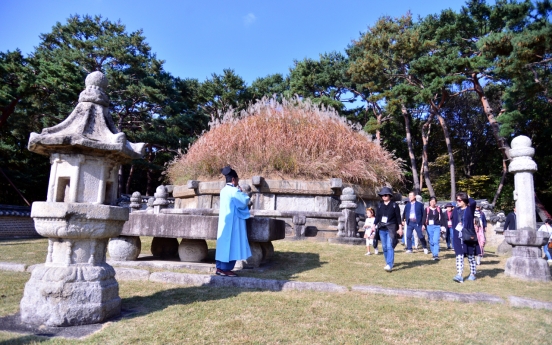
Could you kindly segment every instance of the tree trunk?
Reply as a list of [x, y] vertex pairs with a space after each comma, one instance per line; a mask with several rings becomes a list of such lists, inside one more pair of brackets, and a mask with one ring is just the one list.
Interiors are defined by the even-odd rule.
[[543, 222], [547, 219], [552, 219], [552, 217], [548, 211], [546, 210], [544, 206], [540, 201], [540, 200], [535, 192], [535, 203], [537, 212], [540, 218]]
[[421, 187], [418, 179], [418, 175], [416, 161], [412, 143], [411, 132], [410, 119], [410, 115], [404, 105], [401, 106], [402, 113], [405, 121], [406, 139], [410, 159], [410, 163], [413, 177], [412, 176], [413, 182], [413, 189], [416, 195], [419, 195], [421, 191]]
[[429, 191], [430, 197], [434, 197], [435, 193], [430, 180], [428, 160], [427, 149], [428, 145], [431, 122], [433, 119], [433, 115], [431, 112], [426, 122], [422, 127], [423, 154], [424, 174], [424, 178]]
[[508, 171], [505, 160], [503, 160], [503, 169], [501, 179], [493, 200], [492, 205], [494, 207], [503, 188], [507, 175]]
[[146, 196], [153, 196], [155, 192], [154, 179], [153, 174], [153, 170], [151, 167], [151, 163], [153, 162], [154, 158], [154, 154], [152, 150], [152, 145], [147, 143], [148, 161], [150, 163], [150, 167], [148, 167], [147, 174]]
[[451, 200], [455, 200], [456, 192], [455, 169], [455, 165], [450, 137], [446, 123], [444, 119], [440, 114], [436, 113], [436, 115], [439, 121], [444, 133], [447, 149], [449, 157], [450, 171], [450, 186], [451, 184], [450, 196]]
[[13, 100], [5, 107], [1, 109], [0, 122], [0, 127], [1, 127], [6, 123], [9, 116], [13, 114], [15, 110], [17, 104], [21, 99], [22, 98], [18, 97]]
[[381, 114], [378, 114], [376, 118], [377, 120], [378, 128], [376, 131], [376, 140], [379, 146], [380, 144], [381, 146], [381, 136], [380, 129], [382, 121], [382, 116], [384, 116], [380, 113]]
[[424, 164], [425, 160], [422, 154], [422, 162], [420, 170], [419, 177], [420, 193], [423, 188], [423, 184], [424, 178], [423, 180], [424, 174]]
[[126, 184], [126, 194], [131, 194], [130, 189], [131, 183], [133, 176], [135, 166], [132, 164], [130, 169]]
[[477, 73], [473, 73], [472, 76], [472, 81], [474, 85], [475, 92], [478, 94], [486, 116], [490, 125], [491, 125], [492, 131], [500, 151], [503, 157], [503, 172], [502, 176], [501, 181], [497, 189], [492, 205], [495, 206], [496, 202], [501, 191], [508, 172], [506, 162], [510, 159], [509, 154], [510, 147], [505, 138], [500, 135], [500, 130], [499, 125], [495, 117], [494, 112], [485, 94], [485, 92], [479, 81]]

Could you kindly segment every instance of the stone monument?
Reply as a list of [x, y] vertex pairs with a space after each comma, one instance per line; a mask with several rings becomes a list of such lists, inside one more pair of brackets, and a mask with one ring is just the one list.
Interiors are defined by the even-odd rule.
[[106, 263], [106, 248], [109, 238], [116, 237], [121, 233], [124, 224], [128, 219], [128, 209], [116, 206], [119, 167], [121, 163], [142, 156], [144, 144], [135, 144], [128, 142], [124, 133], [118, 132], [108, 111], [109, 101], [105, 91], [108, 84], [106, 77], [100, 72], [93, 72], [86, 77], [86, 89], [79, 95], [79, 103], [70, 115], [58, 125], [43, 129], [41, 134], [31, 133], [28, 146], [29, 150], [50, 157], [51, 169], [46, 202], [35, 202], [32, 206], [31, 216], [34, 220], [37, 232], [48, 239], [47, 261], [33, 270], [30, 280], [26, 283], [23, 297], [20, 304], [21, 320], [26, 323], [60, 326], [81, 325], [101, 322], [120, 313], [121, 305], [114, 269]]
[[507, 260], [505, 270], [505, 275], [526, 280], [551, 281], [550, 269], [546, 261], [542, 257], [542, 246], [548, 242], [548, 233], [536, 231], [536, 216], [533, 178], [533, 174], [538, 168], [532, 158], [535, 150], [531, 146], [531, 139], [525, 136], [518, 136], [511, 141], [510, 155], [513, 159], [509, 166], [509, 171], [514, 174], [515, 191], [514, 196], [517, 213], [516, 222], [518, 230], [508, 230], [504, 232], [506, 242], [513, 246], [512, 257]]

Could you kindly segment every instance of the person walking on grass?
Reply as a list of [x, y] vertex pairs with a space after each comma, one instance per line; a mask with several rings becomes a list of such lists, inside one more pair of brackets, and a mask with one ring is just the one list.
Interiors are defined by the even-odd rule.
[[374, 222], [373, 229], [377, 227], [382, 244], [383, 252], [386, 263], [384, 269], [388, 272], [392, 271], [394, 264], [394, 249], [398, 242], [398, 237], [403, 235], [399, 206], [395, 202], [391, 200], [392, 196], [392, 190], [388, 187], [383, 187], [378, 194], [382, 200], [378, 206]]
[[454, 205], [450, 202], [445, 205], [445, 210], [442, 212], [441, 217], [441, 230], [446, 232], [445, 233], [447, 248], [448, 250], [452, 249], [453, 241], [453, 235], [452, 220]]
[[548, 263], [552, 263], [552, 257], [550, 251], [549, 244], [552, 243], [552, 219], [548, 218], [549, 219], [546, 219], [544, 224], [537, 230], [539, 231], [548, 232], [550, 237], [549, 242], [544, 245], [542, 249], [543, 251], [546, 256], [547, 260]]
[[437, 200], [435, 197], [431, 197], [429, 203], [429, 207], [426, 208], [423, 214], [422, 225], [422, 230], [426, 230], [428, 237], [433, 260], [439, 260], [439, 243], [440, 237], [441, 209], [437, 205]]
[[457, 207], [453, 211], [452, 226], [453, 224], [453, 244], [456, 257], [456, 263], [457, 275], [452, 279], [456, 282], [461, 283], [464, 281], [463, 277], [464, 257], [467, 256], [470, 267], [470, 274], [467, 279], [471, 281], [476, 280], [476, 261], [475, 256], [481, 253], [477, 240], [474, 227], [474, 216], [476, 204], [475, 200], [468, 197], [467, 193], [463, 192], [458, 192], [456, 196]]
[[485, 214], [481, 211], [481, 207], [477, 204], [476, 209], [474, 216], [480, 219], [480, 226], [479, 226], [481, 231], [477, 233], [478, 239], [481, 249], [481, 254], [476, 257], [477, 266], [478, 265], [480, 265], [482, 257], [483, 257], [483, 249], [486, 242], [486, 238], [487, 222]]
[[237, 277], [237, 274], [232, 271], [237, 260], [243, 260], [252, 256], [248, 240], [245, 220], [251, 216], [248, 207], [250, 197], [242, 192], [241, 188], [238, 184], [239, 179], [236, 171], [227, 166], [220, 171], [226, 178], [226, 186], [220, 191], [220, 205], [218, 227], [215, 260], [216, 258], [216, 274], [222, 276]]
[[373, 226], [375, 218], [375, 211], [371, 206], [366, 209], [366, 218], [365, 223], [363, 227], [365, 231], [364, 232], [364, 237], [366, 240], [366, 247], [367, 251], [365, 255], [371, 255], [370, 250], [371, 244], [374, 248], [374, 254], [378, 254], [377, 244], [378, 244], [376, 237], [376, 231]]
[[474, 226], [477, 236], [478, 244], [481, 252], [480, 254], [476, 256], [476, 264], [479, 265], [481, 264], [481, 258], [483, 257], [484, 253], [484, 247], [486, 242], [485, 233], [485, 228], [482, 221], [479, 217], [474, 215]]
[[409, 200], [405, 205], [404, 212], [402, 217], [402, 221], [406, 228], [406, 253], [412, 253], [412, 239], [413, 231], [416, 231], [419, 241], [424, 249], [424, 254], [428, 254], [427, 245], [425, 238], [422, 233], [423, 211], [423, 203], [416, 200], [416, 195], [414, 192], [410, 192], [408, 196]]

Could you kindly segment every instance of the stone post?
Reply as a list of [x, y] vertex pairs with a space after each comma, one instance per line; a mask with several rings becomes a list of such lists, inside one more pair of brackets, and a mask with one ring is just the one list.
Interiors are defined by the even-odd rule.
[[135, 144], [128, 142], [124, 133], [118, 132], [109, 113], [109, 100], [106, 94], [107, 80], [101, 72], [93, 72], [86, 77], [86, 89], [80, 94], [78, 104], [70, 115], [62, 122], [54, 127], [46, 128], [40, 133], [31, 133], [28, 146], [30, 151], [49, 156], [52, 166], [49, 183], [47, 201], [33, 203], [31, 216], [34, 221], [37, 232], [48, 239], [48, 253], [45, 263], [35, 268], [26, 284], [20, 306], [21, 320], [25, 323], [52, 326], [66, 326], [98, 323], [120, 314], [121, 304], [114, 269], [105, 262], [108, 239], [119, 236], [129, 213], [128, 208], [111, 206], [116, 204], [118, 185], [117, 172], [121, 163], [142, 157], [144, 144]]
[[298, 239], [303, 239], [305, 236], [305, 231], [306, 217], [301, 215], [296, 215], [292, 217], [292, 221], [294, 225], [295, 234], [295, 238]]
[[166, 208], [169, 203], [167, 199], [168, 195], [168, 193], [166, 190], [165, 186], [161, 185], [156, 188], [156, 192], [154, 194], [155, 199], [153, 203], [154, 209], [154, 213], [158, 214], [162, 208]]
[[339, 207], [342, 211], [344, 220], [344, 227], [338, 235], [338, 236], [343, 237], [356, 237], [357, 229], [356, 211], [357, 205], [356, 201], [357, 197], [353, 189], [349, 187], [344, 188], [341, 196], [340, 197], [341, 203]]
[[140, 210], [141, 206], [142, 198], [140, 192], [137, 191], [133, 193], [130, 199], [130, 205], [129, 203], [130, 212], [136, 211]]
[[513, 159], [509, 166], [509, 171], [514, 174], [514, 181], [515, 187], [514, 198], [516, 202], [516, 220], [517, 230], [505, 230], [505, 240], [513, 246], [512, 257], [507, 260], [504, 275], [526, 280], [551, 281], [550, 269], [547, 263], [542, 257], [542, 246], [548, 242], [549, 234], [536, 231], [536, 219], [534, 195], [533, 173], [537, 170], [537, 165], [533, 160], [534, 150], [531, 146], [531, 139], [525, 136], [518, 136], [511, 141], [510, 155]]

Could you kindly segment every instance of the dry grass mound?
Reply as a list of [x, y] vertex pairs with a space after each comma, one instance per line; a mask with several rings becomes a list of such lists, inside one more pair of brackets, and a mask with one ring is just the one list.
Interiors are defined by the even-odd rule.
[[273, 99], [262, 99], [237, 115], [230, 111], [219, 120], [210, 123], [210, 130], [201, 135], [195, 143], [189, 147], [187, 153], [176, 159], [169, 167], [167, 173], [172, 184], [181, 185], [192, 179], [221, 179], [220, 169], [227, 165], [233, 166], [242, 179], [257, 175], [272, 178], [318, 180], [332, 178], [341, 178], [346, 182], [359, 184], [368, 187], [380, 186], [388, 183], [393, 184], [402, 179], [401, 161], [372, 141], [362, 130], [343, 119], [335, 111], [312, 104], [309, 100], [303, 101], [298, 99], [284, 100], [280, 103]]

